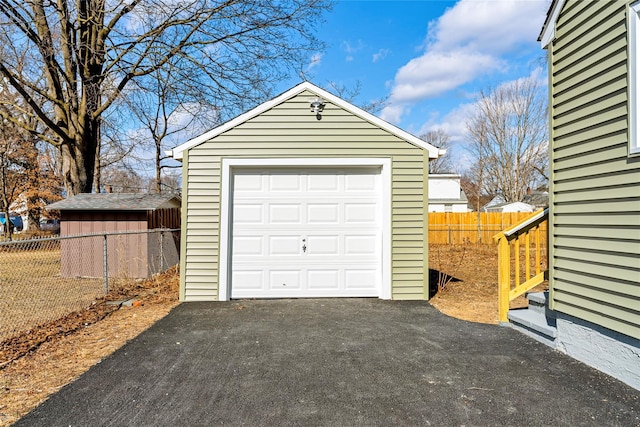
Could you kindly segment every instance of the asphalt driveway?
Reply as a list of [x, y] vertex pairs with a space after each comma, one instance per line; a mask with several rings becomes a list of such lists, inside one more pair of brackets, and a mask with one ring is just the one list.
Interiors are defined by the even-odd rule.
[[178, 306], [165, 318], [46, 401], [16, 424], [20, 426], [200, 426], [223, 425], [323, 426], [386, 425], [435, 426], [640, 426], [640, 392], [565, 356], [509, 328], [465, 322], [445, 316], [425, 302], [396, 302], [373, 299], [313, 299], [309, 300], [239, 301], [227, 303], [188, 303]]

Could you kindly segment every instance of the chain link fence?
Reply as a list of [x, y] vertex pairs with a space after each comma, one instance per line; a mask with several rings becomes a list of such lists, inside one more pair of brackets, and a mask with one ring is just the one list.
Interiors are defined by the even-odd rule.
[[109, 293], [117, 293], [120, 287], [128, 286], [133, 281], [146, 278], [170, 268], [179, 262], [180, 234], [179, 229], [157, 229], [139, 232], [121, 232], [0, 242], [0, 342], [50, 321], [59, 319], [75, 311], [86, 308]]

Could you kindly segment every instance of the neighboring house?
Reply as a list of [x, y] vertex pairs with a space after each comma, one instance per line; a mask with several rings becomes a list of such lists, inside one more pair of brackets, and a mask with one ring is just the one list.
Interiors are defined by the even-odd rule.
[[484, 212], [513, 213], [511, 212], [535, 212], [535, 206], [522, 202], [512, 202], [510, 203], [502, 203], [494, 204], [490, 206], [485, 206], [483, 209]]
[[[172, 195], [158, 194], [120, 193], [102, 193], [98, 194], [79, 194], [47, 206], [46, 210], [60, 210], [60, 233], [62, 237], [91, 234], [119, 232], [144, 232], [158, 228], [176, 229], [180, 227], [180, 198]], [[109, 260], [108, 267], [110, 276], [115, 277], [146, 278], [170, 266], [177, 264], [179, 260], [178, 248], [173, 241], [167, 245], [168, 239], [164, 239], [161, 246], [160, 241], [163, 237], [158, 233], [135, 233], [109, 238], [107, 252]], [[61, 276], [66, 277], [103, 277], [104, 239], [84, 238], [82, 239], [65, 239], [61, 241]]]
[[171, 156], [183, 162], [183, 237], [180, 300], [226, 300], [233, 298], [328, 297], [376, 297], [390, 299], [428, 299], [428, 221], [423, 209], [427, 206], [428, 161], [443, 155], [443, 151], [308, 82], [304, 82], [273, 99], [200, 136], [172, 149]]
[[640, 389], [640, 1], [562, 1], [556, 0], [552, 4], [540, 38], [549, 58], [550, 114], [550, 238], [549, 305], [557, 320], [556, 348]]
[[[16, 227], [16, 231], [24, 231], [28, 230], [28, 212], [27, 208], [26, 199], [22, 193], [10, 204], [11, 219], [14, 224], [14, 227], [19, 220], [20, 227]], [[0, 219], [0, 222], [4, 223], [2, 219]]]
[[491, 201], [481, 208], [481, 211], [486, 212], [509, 213], [514, 212], [533, 212], [536, 210], [534, 206], [530, 204], [522, 202], [505, 202], [504, 197], [500, 194], [495, 196]]
[[[38, 230], [31, 230], [30, 227], [29, 215], [29, 211], [27, 203], [27, 198], [25, 197], [25, 193], [21, 193], [10, 205], [10, 210], [12, 213], [12, 218], [14, 217], [13, 215], [20, 216], [19, 220], [13, 222], [19, 221], [20, 227], [17, 227], [22, 231], [27, 231], [32, 232]], [[40, 230], [45, 231], [56, 231], [56, 228], [46, 227], [44, 229], [40, 227]], [[49, 202], [41, 198], [39, 201], [43, 207]], [[46, 222], [50, 219], [43, 217], [39, 221], [41, 225], [43, 221]]]
[[502, 194], [499, 194], [495, 196], [489, 202], [480, 209], [481, 211], [485, 212], [486, 210], [495, 206], [502, 205], [506, 203], [504, 198]]
[[430, 174], [428, 184], [428, 212], [468, 212], [468, 201], [466, 196], [460, 185], [461, 174]]
[[548, 191], [528, 191], [522, 201], [534, 207], [534, 211], [547, 208], [549, 205], [549, 195]]

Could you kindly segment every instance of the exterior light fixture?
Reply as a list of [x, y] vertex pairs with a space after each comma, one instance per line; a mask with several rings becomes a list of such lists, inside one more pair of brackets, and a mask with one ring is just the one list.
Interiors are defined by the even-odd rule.
[[321, 120], [322, 117], [321, 114], [324, 109], [325, 105], [325, 101], [319, 98], [315, 98], [310, 100], [309, 99], [310, 105], [310, 111], [313, 112], [318, 120]]

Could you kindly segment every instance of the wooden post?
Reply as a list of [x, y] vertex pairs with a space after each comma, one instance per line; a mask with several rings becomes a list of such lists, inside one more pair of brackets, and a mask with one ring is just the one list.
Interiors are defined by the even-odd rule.
[[541, 260], [541, 255], [540, 234], [540, 226], [539, 226], [535, 229], [536, 251], [535, 257], [536, 267], [536, 275], [540, 274], [541, 268], [540, 264]]
[[520, 242], [519, 237], [518, 235], [515, 239], [515, 252], [514, 256], [515, 270], [515, 287], [518, 288], [521, 282], [520, 279]]
[[499, 308], [499, 323], [508, 323], [509, 300], [510, 280], [510, 250], [509, 243], [505, 235], [501, 237], [498, 246], [498, 261], [499, 267], [498, 282], [499, 290], [498, 288]]
[[525, 281], [529, 280], [531, 276], [531, 270], [530, 249], [531, 243], [530, 238], [530, 234], [528, 231], [525, 236], [525, 258], [526, 262], [525, 267]]

